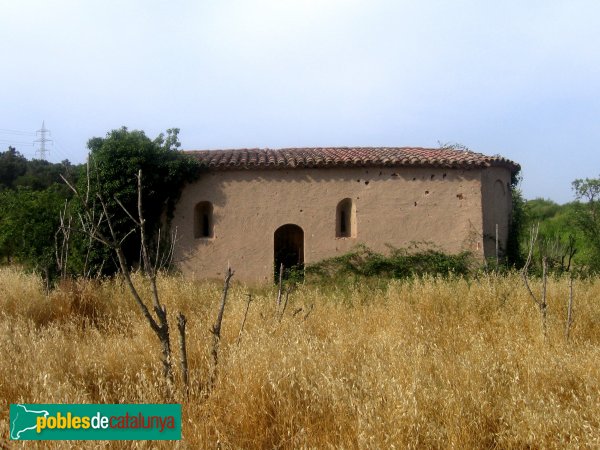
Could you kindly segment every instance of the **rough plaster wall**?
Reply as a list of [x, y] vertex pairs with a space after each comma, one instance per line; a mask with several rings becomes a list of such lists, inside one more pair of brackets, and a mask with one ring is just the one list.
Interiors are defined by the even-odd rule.
[[[178, 229], [179, 241], [176, 250], [176, 259], [185, 273], [196, 278], [220, 278], [229, 261], [236, 272], [236, 278], [245, 281], [271, 282], [273, 274], [273, 242], [275, 229], [289, 223], [298, 224], [305, 232], [305, 263], [311, 263], [347, 252], [359, 242], [379, 252], [387, 252], [386, 244], [404, 248], [414, 242], [433, 242], [442, 250], [453, 253], [468, 249], [482, 256], [482, 237], [481, 170], [461, 170], [426, 168], [349, 168], [345, 169], [251, 170], [206, 173], [196, 182], [186, 187], [178, 204], [173, 222]], [[338, 202], [345, 198], [352, 198], [356, 208], [356, 237], [336, 238], [336, 209]], [[194, 239], [193, 228], [194, 206], [201, 201], [211, 201], [214, 206], [214, 237]]]
[[484, 253], [486, 257], [495, 257], [495, 235], [496, 224], [498, 224], [498, 234], [499, 240], [500, 256], [503, 256], [508, 237], [510, 216], [512, 208], [512, 200], [510, 188], [511, 175], [508, 169], [497, 167], [493, 167], [482, 171], [483, 240], [484, 244]]

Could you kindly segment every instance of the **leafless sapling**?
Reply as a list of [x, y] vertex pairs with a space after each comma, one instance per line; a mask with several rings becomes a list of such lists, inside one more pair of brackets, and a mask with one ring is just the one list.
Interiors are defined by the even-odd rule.
[[[113, 216], [109, 213], [106, 203], [100, 188], [93, 198], [90, 198], [90, 182], [88, 169], [87, 191], [84, 195], [63, 177], [63, 181], [68, 185], [82, 205], [83, 212], [79, 216], [82, 231], [92, 239], [104, 245], [114, 251], [123, 277], [132, 296], [149, 325], [159, 339], [162, 349], [163, 373], [169, 383], [173, 380], [170, 339], [166, 307], [161, 304], [156, 283], [156, 278], [162, 259], [158, 258], [160, 253], [157, 249], [155, 263], [151, 262], [148, 250], [142, 200], [142, 170], [137, 173], [137, 217], [133, 216], [122, 204], [119, 200], [114, 198], [134, 224], [133, 228], [122, 236], [116, 231], [113, 220]], [[122, 248], [123, 243], [130, 235], [136, 231], [140, 233], [142, 259], [145, 276], [150, 280], [152, 292], [152, 310], [146, 305], [132, 279], [130, 270]], [[97, 215], [95, 206], [97, 201], [101, 208], [101, 212]], [[99, 188], [101, 183], [97, 179]], [[105, 224], [106, 229], [102, 229]]]
[[[67, 270], [70, 238], [71, 234], [72, 216], [67, 217], [68, 202], [65, 200], [65, 205], [63, 210], [59, 212], [60, 225], [55, 234], [55, 254], [58, 271], [60, 275], [60, 278], [64, 280], [67, 276]], [[61, 235], [60, 244], [59, 243], [59, 235]]]
[[525, 286], [530, 296], [538, 307], [541, 314], [544, 337], [546, 337], [547, 331], [547, 275], [548, 263], [546, 254], [542, 255], [542, 292], [540, 298], [536, 297], [529, 284], [528, 277], [528, 272], [533, 258], [534, 248], [537, 241], [539, 230], [539, 223], [532, 226], [529, 242], [529, 249], [526, 261], [521, 273]]
[[234, 272], [229, 266], [226, 272], [220, 306], [216, 320], [211, 331], [213, 335], [213, 343], [211, 352], [212, 358], [212, 365], [209, 383], [209, 390], [211, 390], [216, 380], [219, 347], [221, 336], [221, 330], [223, 317], [226, 304], [230, 281], [234, 274]]

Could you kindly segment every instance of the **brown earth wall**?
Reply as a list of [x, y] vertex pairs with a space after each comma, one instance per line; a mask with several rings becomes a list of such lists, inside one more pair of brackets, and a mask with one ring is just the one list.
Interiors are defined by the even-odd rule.
[[[416, 242], [433, 244], [437, 248], [450, 253], [468, 250], [483, 258], [484, 244], [490, 256], [488, 241], [483, 236], [493, 228], [492, 223], [500, 222], [502, 246], [506, 242], [507, 223], [505, 219], [508, 202], [506, 194], [500, 206], [494, 188], [496, 180], [506, 183], [509, 171], [504, 169], [378, 168], [337, 168], [332, 169], [252, 170], [217, 171], [202, 174], [198, 181], [186, 187], [176, 209], [173, 224], [177, 229], [176, 260], [185, 274], [194, 278], [220, 278], [229, 263], [235, 269], [237, 279], [250, 282], [270, 282], [273, 278], [275, 229], [286, 224], [296, 224], [304, 230], [304, 261], [309, 264], [347, 252], [358, 243], [364, 243], [375, 251], [386, 252], [388, 244], [398, 248], [406, 247]], [[213, 236], [209, 238], [194, 238], [194, 207], [203, 200], [213, 204]], [[336, 206], [345, 198], [352, 198], [355, 217], [353, 237], [336, 237]], [[482, 205], [482, 197], [485, 203], [492, 199], [492, 207]]]

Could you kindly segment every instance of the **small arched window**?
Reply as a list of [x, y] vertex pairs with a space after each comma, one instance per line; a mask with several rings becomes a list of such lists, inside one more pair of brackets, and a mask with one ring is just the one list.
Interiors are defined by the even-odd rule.
[[194, 213], [194, 238], [209, 238], [213, 237], [213, 206], [211, 202], [203, 201], [196, 205]]
[[354, 204], [350, 198], [346, 198], [338, 203], [336, 211], [336, 237], [356, 237], [356, 217]]

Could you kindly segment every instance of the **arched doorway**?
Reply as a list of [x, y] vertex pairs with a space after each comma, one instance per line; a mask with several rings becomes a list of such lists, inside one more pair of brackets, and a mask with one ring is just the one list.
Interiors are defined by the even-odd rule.
[[287, 224], [278, 228], [274, 234], [274, 267], [275, 281], [279, 276], [279, 271], [282, 263], [284, 267], [284, 275], [291, 270], [297, 270], [302, 271], [304, 266], [304, 232], [300, 226], [293, 224]]

